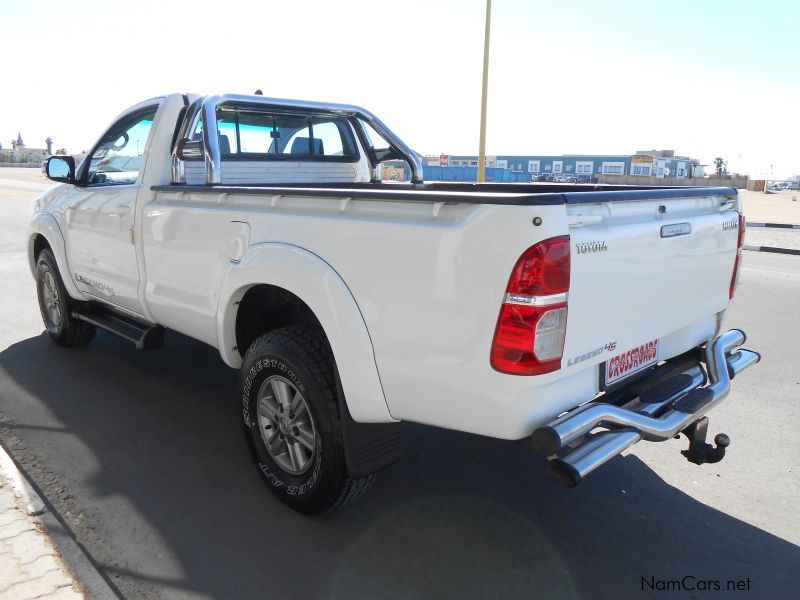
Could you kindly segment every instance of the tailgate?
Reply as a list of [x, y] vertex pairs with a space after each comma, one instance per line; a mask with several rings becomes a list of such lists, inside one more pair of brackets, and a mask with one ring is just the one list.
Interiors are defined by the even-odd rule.
[[566, 206], [570, 217], [571, 265], [567, 331], [562, 367], [565, 375], [606, 361], [630, 350], [644, 348], [649, 361], [656, 352], [659, 361], [686, 350], [714, 334], [717, 313], [726, 309], [737, 246], [738, 218], [736, 196], [681, 197], [655, 200], [620, 201], [613, 196], [616, 192], [607, 192], [612, 201]]

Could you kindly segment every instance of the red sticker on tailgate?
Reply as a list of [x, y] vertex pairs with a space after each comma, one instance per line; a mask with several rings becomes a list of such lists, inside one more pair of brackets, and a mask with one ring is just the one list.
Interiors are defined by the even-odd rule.
[[658, 359], [658, 340], [653, 340], [614, 357], [606, 363], [605, 383], [607, 386], [615, 383], [656, 363]]

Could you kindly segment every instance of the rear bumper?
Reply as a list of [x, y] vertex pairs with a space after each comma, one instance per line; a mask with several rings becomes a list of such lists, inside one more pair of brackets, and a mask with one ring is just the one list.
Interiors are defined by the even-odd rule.
[[704, 417], [707, 412], [727, 396], [731, 388], [731, 381], [741, 371], [760, 360], [760, 354], [739, 347], [747, 339], [743, 331], [734, 328], [706, 344], [703, 360], [706, 370], [697, 365], [661, 383], [622, 405], [593, 401], [574, 409], [533, 433], [534, 449], [540, 454], [550, 458], [549, 471], [557, 479], [570, 486], [577, 485], [582, 479], [612, 458], [639, 441], [665, 441], [690, 428]]

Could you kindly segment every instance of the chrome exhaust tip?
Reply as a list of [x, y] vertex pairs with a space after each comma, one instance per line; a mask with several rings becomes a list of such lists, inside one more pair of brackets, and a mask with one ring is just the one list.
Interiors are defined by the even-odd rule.
[[613, 431], [606, 431], [590, 435], [586, 442], [562, 456], [551, 460], [548, 466], [549, 473], [561, 482], [573, 488], [591, 473], [628, 448], [642, 439], [641, 433], [631, 429]]
[[548, 425], [536, 429], [533, 434], [532, 439], [534, 451], [541, 456], [546, 457], [554, 455], [562, 445], [560, 437], [555, 429]]
[[578, 470], [569, 463], [561, 459], [554, 459], [548, 462], [548, 474], [554, 479], [567, 487], [575, 487], [581, 482], [583, 477]]

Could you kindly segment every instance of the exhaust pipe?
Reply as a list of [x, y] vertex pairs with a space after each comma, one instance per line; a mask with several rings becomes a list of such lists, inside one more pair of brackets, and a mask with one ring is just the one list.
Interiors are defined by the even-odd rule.
[[[535, 431], [533, 437], [535, 450], [546, 457], [565, 452], [550, 461], [549, 471], [556, 479], [570, 486], [576, 485], [586, 476], [626, 449], [641, 440], [663, 441], [671, 438], [700, 419], [730, 392], [732, 377], [760, 360], [760, 354], [749, 350], [740, 349], [731, 354], [732, 350], [745, 342], [745, 333], [735, 328], [718, 337], [706, 346], [706, 359], [711, 385], [707, 387], [696, 387], [697, 373], [691, 370], [686, 373], [692, 375], [692, 385], [671, 394], [649, 410], [637, 412], [624, 408], [602, 403], [589, 403]], [[671, 403], [670, 408], [660, 417], [653, 416], [659, 409]], [[585, 438], [585, 442], [574, 448], [567, 449], [568, 445]], [[596, 427], [607, 427], [608, 431], [590, 434]]]
[[548, 465], [548, 471], [551, 476], [569, 487], [573, 487], [579, 484], [583, 478], [631, 446], [641, 440], [641, 434], [633, 430], [621, 430], [619, 431], [605, 431], [593, 435], [583, 444], [563, 457], [551, 460]]

